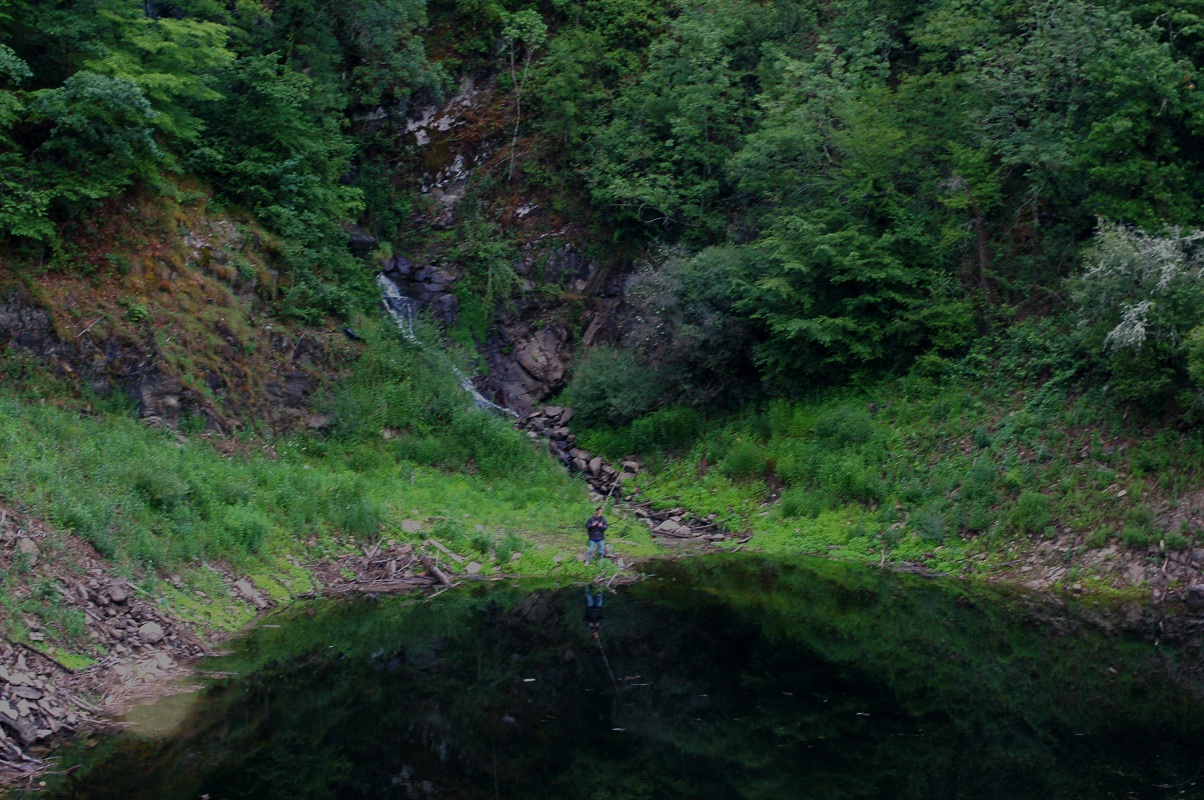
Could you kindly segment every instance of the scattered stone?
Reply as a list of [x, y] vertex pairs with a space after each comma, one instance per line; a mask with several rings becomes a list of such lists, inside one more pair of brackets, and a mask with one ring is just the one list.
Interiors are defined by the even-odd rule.
[[416, 533], [422, 530], [422, 525], [420, 522], [413, 520], [405, 520], [401, 522], [402, 530], [407, 533]]
[[472, 561], [466, 565], [465, 570], [468, 575], [474, 576], [480, 573], [483, 568], [481, 564], [475, 561]]
[[262, 610], [268, 608], [269, 604], [265, 601], [261, 595], [247, 579], [240, 579], [234, 583], [235, 589], [257, 609]]
[[148, 622], [140, 626], [138, 630], [139, 637], [144, 643], [154, 645], [163, 639], [165, 634], [163, 629], [157, 622]]
[[31, 566], [36, 566], [40, 555], [39, 549], [36, 543], [31, 539], [27, 537], [21, 537], [17, 543], [17, 548], [19, 553], [25, 555], [28, 559]]

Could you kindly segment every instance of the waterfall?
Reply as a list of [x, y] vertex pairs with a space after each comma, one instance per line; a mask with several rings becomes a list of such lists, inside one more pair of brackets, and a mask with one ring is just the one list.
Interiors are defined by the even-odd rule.
[[421, 341], [416, 334], [414, 323], [418, 308], [417, 301], [403, 294], [397, 284], [383, 274], [377, 274], [376, 282], [381, 291], [383, 304], [386, 310], [406, 339], [420, 347], [455, 375], [464, 391], [470, 394], [477, 408], [516, 418], [515, 412], [491, 402], [478, 391], [469, 376], [456, 366], [442, 350]]

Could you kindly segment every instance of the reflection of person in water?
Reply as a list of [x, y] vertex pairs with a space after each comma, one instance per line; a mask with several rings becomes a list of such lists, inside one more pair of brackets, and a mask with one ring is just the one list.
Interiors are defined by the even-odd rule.
[[600, 589], [596, 595], [592, 593], [590, 587], [586, 587], [586, 597], [587, 605], [584, 620], [587, 628], [596, 640], [599, 636], [605, 619], [603, 612], [603, 594]]

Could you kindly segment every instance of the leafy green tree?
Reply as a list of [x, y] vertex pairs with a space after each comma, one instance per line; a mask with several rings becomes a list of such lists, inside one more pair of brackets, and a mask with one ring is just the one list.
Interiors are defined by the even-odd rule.
[[52, 196], [48, 190], [35, 184], [34, 176], [13, 135], [13, 129], [25, 114], [25, 100], [16, 87], [33, 75], [29, 67], [10, 47], [0, 44], [0, 230], [10, 235], [40, 240], [51, 239], [53, 230], [44, 216]]
[[81, 70], [68, 78], [61, 87], [37, 93], [29, 108], [32, 117], [50, 124], [49, 136], [33, 153], [33, 160], [44, 170], [56, 196], [70, 201], [98, 199], [113, 195], [153, 172], [162, 154], [152, 135], [152, 125], [156, 115], [150, 102], [132, 80], [105, 76]]
[[203, 20], [148, 17], [140, 7], [116, 0], [110, 0], [98, 8], [96, 56], [85, 61], [86, 67], [96, 73], [129, 80], [136, 84], [156, 111], [155, 124], [161, 131], [182, 141], [196, 140], [202, 124], [194, 110], [200, 104], [222, 100], [224, 96], [218, 87], [221, 74], [236, 56], [227, 48], [228, 30], [225, 25]]
[[[716, 246], [691, 256], [681, 252], [670, 252], [660, 263], [641, 270], [629, 280], [624, 294], [631, 310], [622, 343], [655, 367], [660, 402], [698, 406], [731, 399], [756, 376], [750, 371], [752, 338], [746, 318], [732, 310], [740, 295], [740, 287], [750, 271], [751, 248]], [[646, 383], [646, 375], [636, 379]]]
[[1193, 380], [1195, 333], [1204, 322], [1204, 231], [1172, 229], [1158, 235], [1103, 221], [1084, 257], [1084, 272], [1070, 283], [1075, 310], [1088, 333], [1088, 342], [1110, 370], [1112, 391], [1118, 398], [1158, 407]]
[[917, 354], [933, 344], [956, 347], [965, 344], [972, 331], [972, 312], [967, 302], [936, 272], [908, 266], [897, 253], [898, 233], [873, 234], [842, 213], [829, 211], [823, 214], [781, 216], [754, 249], [763, 257], [761, 272], [750, 282], [737, 306], [764, 327], [765, 337], [756, 349], [761, 363], [772, 376], [789, 383], [799, 379], [836, 378], [886, 367], [901, 357]]
[[671, 228], [685, 226], [694, 238], [704, 241], [724, 232], [720, 206], [727, 190], [725, 163], [739, 143], [750, 116], [752, 95], [744, 79], [753, 65], [742, 60], [750, 21], [761, 9], [741, 3], [698, 0], [686, 4], [667, 31], [650, 46], [646, 70], [616, 101], [615, 118], [592, 139], [593, 162], [589, 170], [593, 198], [620, 220]]
[[507, 49], [509, 72], [514, 100], [514, 123], [510, 146], [508, 178], [514, 180], [518, 143], [522, 119], [522, 97], [530, 75], [531, 65], [536, 52], [545, 44], [548, 33], [547, 27], [539, 13], [534, 9], [526, 8], [507, 16], [506, 26], [501, 33]]
[[963, 56], [971, 80], [990, 100], [977, 118], [983, 138], [1005, 167], [1020, 170], [1029, 186], [1030, 204], [1050, 200], [1077, 225], [1087, 227], [1095, 215], [1151, 226], [1187, 221], [1194, 212], [1190, 189], [1195, 158], [1182, 146], [1183, 122], [1196, 127], [1204, 107], [1194, 87], [1194, 67], [1161, 41], [1157, 29], [1137, 27], [1126, 12], [1082, 2], [1032, 2], [1010, 21], [1018, 31]]

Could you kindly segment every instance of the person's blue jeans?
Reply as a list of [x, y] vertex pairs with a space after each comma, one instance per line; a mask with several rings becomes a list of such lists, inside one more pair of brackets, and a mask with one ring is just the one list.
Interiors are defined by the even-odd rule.
[[601, 557], [605, 557], [606, 551], [605, 540], [594, 540], [590, 539], [588, 544], [586, 556], [586, 562], [588, 564], [593, 554], [597, 553]]

